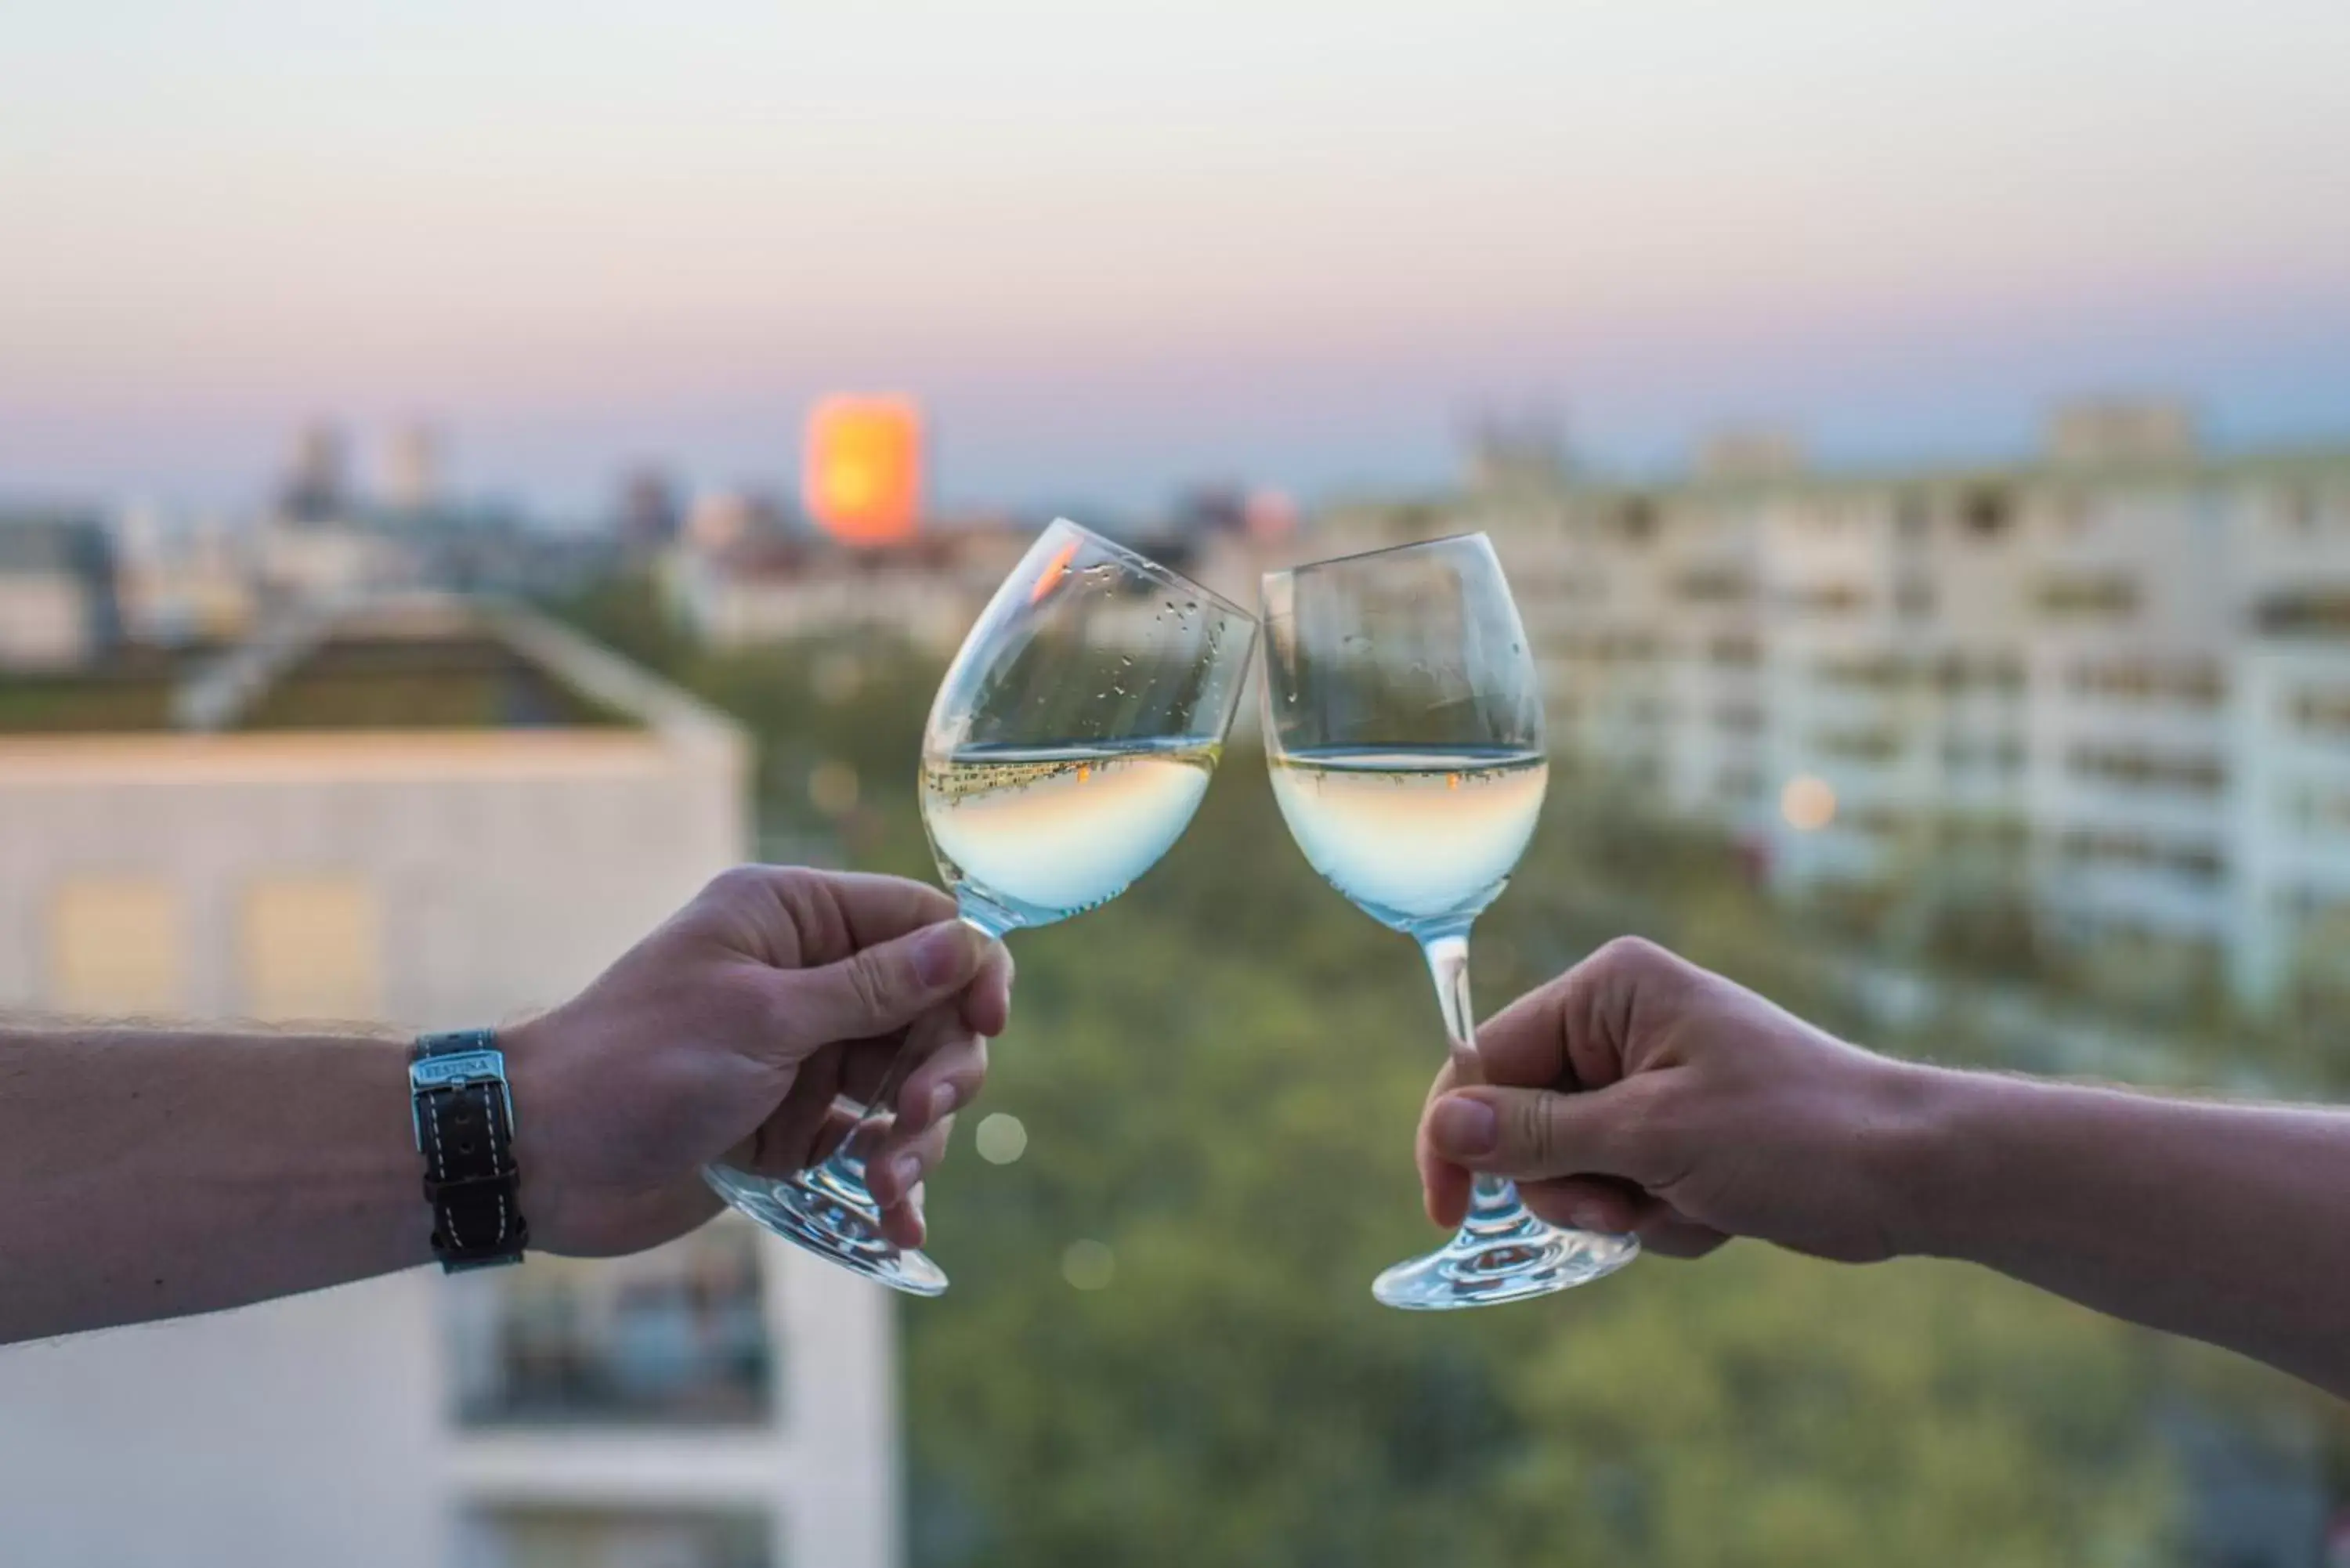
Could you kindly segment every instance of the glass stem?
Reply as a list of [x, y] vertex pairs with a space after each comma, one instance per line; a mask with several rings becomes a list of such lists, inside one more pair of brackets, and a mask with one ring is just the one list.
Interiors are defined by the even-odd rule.
[[[1434, 984], [1446, 1033], [1448, 1052], [1457, 1086], [1482, 1085], [1485, 1081], [1474, 1038], [1474, 1018], [1468, 973], [1468, 932], [1464, 930], [1423, 939], [1421, 946]], [[1519, 1224], [1525, 1214], [1513, 1183], [1498, 1176], [1475, 1172], [1464, 1230], [1472, 1234], [1504, 1231]]]
[[[861, 1182], [865, 1160], [886, 1133], [894, 1117], [896, 1098], [909, 1075], [936, 1047], [923, 1038], [926, 1032], [939, 1031], [959, 1000], [915, 1021], [869, 1099], [861, 1106], [853, 1106], [858, 1119], [827, 1164]], [[962, 921], [993, 940], [1003, 934], [995, 922], [966, 907], [959, 912]]]

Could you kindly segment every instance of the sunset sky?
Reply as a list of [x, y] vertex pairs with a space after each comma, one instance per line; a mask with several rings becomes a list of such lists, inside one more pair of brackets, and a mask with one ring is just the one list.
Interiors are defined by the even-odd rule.
[[698, 483], [792, 480], [806, 406], [827, 389], [907, 391], [925, 400], [940, 436], [932, 470], [948, 501], [1148, 503], [1185, 480], [1226, 476], [1315, 493], [1441, 478], [1464, 410], [1548, 403], [1603, 460], [1656, 465], [1721, 420], [1789, 421], [1833, 457], [1870, 459], [2019, 451], [2049, 395], [2142, 386], [2191, 394], [2238, 442], [2350, 434], [2350, 6], [2334, 0], [2235, 4], [1876, 0], [1152, 4], [702, 4], [25, 0], [0, 23], [0, 493], [224, 502], [256, 494], [302, 417], [331, 412], [362, 436], [414, 413], [448, 429], [459, 483], [561, 508], [593, 504], [625, 462], [659, 457]]

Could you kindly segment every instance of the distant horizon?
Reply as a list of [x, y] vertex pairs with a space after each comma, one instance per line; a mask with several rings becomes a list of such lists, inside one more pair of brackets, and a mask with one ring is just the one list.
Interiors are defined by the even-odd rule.
[[[2011, 428], [1974, 441], [1866, 440], [1825, 443], [1799, 426], [1771, 420], [1734, 421], [1692, 429], [1678, 441], [1644, 450], [1598, 450], [1565, 420], [1554, 426], [1573, 471], [1604, 481], [1665, 486], [1697, 474], [1701, 441], [1712, 435], [1764, 431], [1794, 438], [1803, 473], [1830, 477], [2007, 468], [2032, 464], [2046, 453], [2046, 420], [2059, 408], [2080, 401], [2157, 401], [2185, 406], [2197, 419], [2198, 452], [2215, 459], [2350, 448], [2350, 408], [2306, 419], [2220, 420], [2208, 401], [2158, 390], [2101, 386], [2023, 405]], [[926, 504], [925, 521], [949, 521], [992, 514], [1043, 520], [1057, 514], [1121, 524], [1159, 520], [1191, 497], [1219, 491], [1280, 493], [1307, 510], [1348, 501], [1440, 493], [1459, 486], [1469, 451], [1469, 420], [1445, 430], [1440, 462], [1416, 472], [1400, 469], [1345, 478], [1317, 488], [1280, 485], [1211, 466], [1153, 488], [993, 496], [949, 489], [933, 494]], [[170, 515], [260, 516], [272, 503], [296, 431], [286, 431], [277, 465], [242, 485], [193, 495], [14, 483], [0, 471], [0, 511], [92, 508], [109, 514], [144, 505]], [[618, 514], [620, 481], [643, 462], [613, 463], [607, 484], [553, 500], [519, 489], [449, 484], [442, 495], [448, 506], [499, 512], [561, 528], [599, 525]], [[799, 520], [799, 473], [795, 465], [732, 479], [701, 476], [653, 461], [686, 505], [703, 494], [733, 493], [773, 499]], [[351, 453], [349, 497], [363, 508], [381, 501], [366, 459], [394, 430], [329, 421], [343, 434]], [[1495, 406], [1482, 412], [1495, 419], [1531, 418], [1525, 406]], [[463, 432], [435, 429], [462, 461]]]

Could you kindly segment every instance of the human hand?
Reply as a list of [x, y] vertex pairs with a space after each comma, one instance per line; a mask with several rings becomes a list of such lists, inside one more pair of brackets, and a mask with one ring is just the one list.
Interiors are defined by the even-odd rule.
[[1846, 1044], [1738, 985], [1638, 939], [1620, 939], [1488, 1021], [1477, 1036], [1487, 1086], [1458, 1086], [1450, 1064], [1436, 1079], [1419, 1132], [1418, 1153], [1429, 1213], [1442, 1226], [1458, 1226], [1466, 1209], [1471, 1169], [1514, 1178], [1528, 1206], [1552, 1222], [1611, 1233], [1639, 1233], [1646, 1249], [1671, 1256], [1700, 1256], [1732, 1236], [1752, 1236], [1816, 1256], [1847, 1262], [1878, 1261], [1901, 1250], [1900, 1157], [1918, 1121], [1929, 1074]]
[[1013, 966], [1004, 948], [956, 919], [953, 901], [936, 888], [899, 878], [789, 867], [742, 867], [725, 873], [567, 1004], [503, 1033], [516, 1106], [516, 1158], [536, 1248], [599, 1256], [643, 1249], [698, 1227], [722, 1205], [698, 1174], [712, 1161], [768, 1174], [787, 1175], [827, 1155], [852, 1124], [834, 1097], [869, 1098], [909, 1036], [925, 1054], [899, 1088], [895, 1121], [868, 1158], [868, 1179], [892, 1240], [910, 1247], [922, 1241], [919, 1183], [943, 1156], [953, 1111], [977, 1096], [986, 1071], [985, 1040], [1006, 1026]]

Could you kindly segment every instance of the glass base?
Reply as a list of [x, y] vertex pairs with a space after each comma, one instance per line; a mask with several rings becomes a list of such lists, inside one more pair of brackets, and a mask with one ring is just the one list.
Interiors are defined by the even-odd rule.
[[1384, 1305], [1403, 1310], [1444, 1311], [1492, 1305], [1553, 1293], [1605, 1277], [1631, 1262], [1640, 1251], [1638, 1238], [1555, 1228], [1520, 1207], [1512, 1189], [1504, 1203], [1481, 1202], [1451, 1241], [1437, 1251], [1389, 1267], [1374, 1281], [1371, 1293]]
[[878, 1206], [864, 1184], [861, 1162], [837, 1154], [831, 1160], [791, 1179], [768, 1178], [720, 1166], [704, 1168], [703, 1179], [729, 1204], [776, 1235], [850, 1271], [911, 1296], [934, 1297], [946, 1291], [949, 1282], [944, 1271], [922, 1251], [899, 1248], [882, 1232]]

